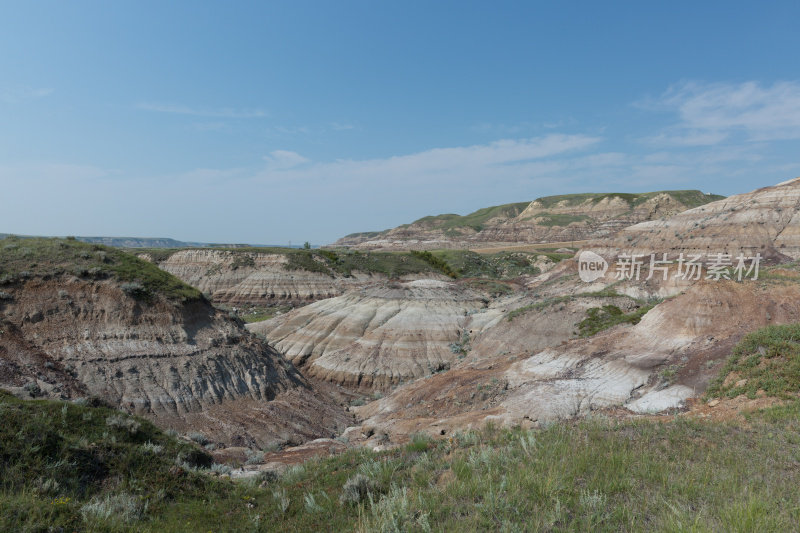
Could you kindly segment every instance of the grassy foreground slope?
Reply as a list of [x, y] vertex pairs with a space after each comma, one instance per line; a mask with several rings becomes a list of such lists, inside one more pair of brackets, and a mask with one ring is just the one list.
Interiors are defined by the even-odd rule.
[[277, 477], [264, 476], [252, 482], [236, 482], [214, 476], [225, 467], [209, 468], [208, 458], [200, 449], [160, 432], [149, 423], [109, 409], [46, 401], [21, 401], [0, 392], [0, 530], [7, 531], [214, 531], [455, 531], [516, 530], [671, 531], [795, 531], [800, 523], [800, 404], [796, 402], [752, 415], [747, 425], [677, 418], [659, 421], [619, 421], [601, 417], [576, 423], [555, 424], [540, 430], [488, 428], [437, 440], [418, 435], [404, 447], [380, 453], [360, 449], [296, 466]]

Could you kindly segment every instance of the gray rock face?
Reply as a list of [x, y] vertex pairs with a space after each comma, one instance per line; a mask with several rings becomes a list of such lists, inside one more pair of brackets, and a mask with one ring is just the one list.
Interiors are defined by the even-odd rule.
[[435, 280], [418, 280], [410, 282], [386, 284], [351, 292], [339, 297], [317, 302], [268, 321], [249, 325], [251, 331], [263, 334], [279, 350], [311, 376], [346, 385], [382, 389], [397, 383], [444, 370], [457, 360], [459, 343], [463, 341], [464, 328], [470, 314], [485, 307], [488, 301], [480, 294], [453, 283]]
[[[292, 365], [265, 343], [249, 334], [240, 323], [200, 301], [178, 304], [157, 298], [147, 303], [130, 298], [112, 281], [88, 281], [73, 278], [54, 280], [33, 279], [15, 288], [4, 288], [11, 298], [2, 301], [3, 335], [0, 339], [0, 354], [5, 366], [14, 371], [0, 372], [0, 386], [19, 387], [21, 379], [38, 381], [45, 393], [69, 397], [89, 395], [169, 426], [202, 431], [208, 426], [201, 419], [213, 410], [220, 416], [245, 411], [255, 412], [267, 409], [270, 403], [297, 388], [306, 389], [317, 409], [330, 415], [330, 425], [299, 422], [292, 430], [297, 418], [291, 407], [273, 420], [260, 420], [262, 428], [242, 422], [233, 433], [223, 425], [210, 433], [222, 442], [228, 442], [238, 432], [245, 441], [265, 443], [285, 437], [297, 440], [329, 434], [342, 416], [323, 406], [327, 398], [318, 397]], [[193, 420], [197, 427], [188, 428], [187, 420]]]

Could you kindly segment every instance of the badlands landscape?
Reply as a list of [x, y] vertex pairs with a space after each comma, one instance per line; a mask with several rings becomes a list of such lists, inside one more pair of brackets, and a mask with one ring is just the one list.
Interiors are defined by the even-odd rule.
[[[382, 232], [354, 234], [319, 249], [234, 247], [116, 248], [72, 238], [6, 237], [0, 241], [0, 384], [3, 484], [0, 523], [5, 530], [182, 530], [197, 527], [213, 530], [393, 530], [587, 529], [752, 530], [748, 524], [766, 524], [765, 530], [790, 530], [798, 525], [800, 343], [800, 178], [727, 198], [695, 191], [566, 195], [483, 209], [467, 216], [441, 215]], [[682, 256], [702, 255], [707, 269], [718, 253], [730, 258], [718, 275], [681, 276]], [[586, 281], [580, 257], [589, 250], [608, 263], [607, 270]], [[639, 276], [623, 274], [618, 258], [637, 254], [643, 258]], [[737, 276], [735, 257], [748, 258], [747, 276]]]

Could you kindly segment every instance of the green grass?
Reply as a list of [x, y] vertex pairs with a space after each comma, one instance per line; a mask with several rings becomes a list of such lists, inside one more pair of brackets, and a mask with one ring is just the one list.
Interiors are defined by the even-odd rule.
[[[176, 457], [197, 447], [176, 441], [139, 419], [135, 434], [124, 427], [127, 417], [110, 410], [42, 401], [21, 402], [0, 393], [2, 416], [0, 459], [0, 529], [4, 531], [187, 531], [497, 531], [793, 531], [800, 519], [800, 402], [750, 414], [747, 429], [734, 424], [686, 419], [618, 421], [600, 417], [576, 423], [557, 423], [538, 430], [485, 428], [436, 440], [419, 433], [406, 445], [387, 452], [353, 449], [338, 456], [311, 460], [259, 485], [215, 478], [194, 469], [174, 469]], [[86, 511], [99, 508], [112, 511], [106, 519]], [[109, 427], [108, 418], [123, 417]]]
[[[586, 297], [591, 298], [628, 298], [638, 302], [638, 300], [607, 288], [603, 290], [589, 293], [584, 293], [546, 298], [542, 300], [513, 310], [507, 313], [506, 317], [508, 321], [512, 321], [516, 318], [530, 312], [544, 309], [554, 305], [572, 301], [578, 298]], [[613, 307], [618, 310], [615, 306], [605, 306], [608, 307]], [[597, 329], [600, 331], [607, 328]], [[647, 308], [648, 311], [652, 306]], [[637, 321], [632, 323], [638, 323], [638, 319]]]
[[[270, 319], [279, 314], [290, 311], [293, 307], [290, 305], [258, 306], [253, 305], [249, 306], [236, 306], [236, 316], [246, 323], [252, 323], [259, 322]], [[222, 304], [216, 304], [215, 306], [229, 313], [234, 313], [234, 306]]]
[[424, 261], [429, 264], [435, 269], [452, 278], [456, 278], [460, 275], [450, 267], [447, 261], [440, 257], [435, 255], [429, 251], [421, 251], [411, 250], [411, 255]]
[[435, 256], [444, 260], [459, 277], [472, 278], [510, 279], [525, 275], [538, 275], [541, 271], [532, 265], [537, 255], [548, 255], [528, 252], [502, 252], [490, 254], [481, 254], [465, 250], [437, 250], [432, 252]]
[[559, 226], [559, 227], [566, 226], [573, 223], [591, 219], [591, 217], [584, 215], [558, 214], [551, 213], [543, 213], [537, 214], [537, 218], [540, 219], [539, 224], [546, 227], [550, 227]]
[[447, 214], [432, 216], [427, 216], [413, 222], [412, 225], [416, 225], [447, 230], [470, 228], [476, 231], [481, 231], [488, 220], [498, 217], [511, 218], [515, 217], [523, 211], [529, 204], [529, 202], [521, 202], [489, 207], [480, 209], [467, 215]]
[[582, 337], [590, 337], [600, 332], [620, 324], [638, 324], [643, 316], [656, 305], [654, 304], [643, 305], [630, 313], [623, 312], [619, 307], [612, 305], [605, 305], [601, 307], [588, 309], [587, 312], [587, 318], [578, 323], [579, 335]]
[[[316, 272], [330, 276], [351, 276], [356, 271], [369, 274], [381, 274], [394, 278], [413, 274], [442, 273], [453, 278], [463, 277], [469, 278], [509, 279], [525, 275], [539, 274], [539, 269], [531, 264], [537, 255], [543, 255], [556, 262], [573, 256], [569, 254], [520, 252], [503, 252], [491, 254], [480, 254], [466, 250], [402, 251], [394, 252], [363, 252], [352, 250], [269, 248], [230, 248], [214, 250], [232, 254], [234, 259], [232, 264], [233, 268], [254, 267], [256, 254], [260, 253], [285, 255], [287, 259], [286, 269]], [[178, 250], [168, 251], [156, 249], [144, 251], [152, 256], [156, 263], [162, 262]]]
[[[737, 345], [717, 378], [708, 388], [706, 397], [719, 396], [735, 397], [742, 394], [755, 398], [759, 390], [763, 390], [769, 396], [787, 399], [797, 397], [800, 392], [800, 324], [768, 326], [750, 333]], [[738, 378], [725, 385], [725, 378], [734, 371]], [[745, 384], [735, 385], [742, 380], [746, 380]]]
[[122, 282], [123, 289], [139, 299], [148, 300], [157, 293], [173, 300], [186, 301], [202, 299], [202, 293], [151, 263], [119, 249], [96, 244], [84, 243], [73, 239], [43, 238], [22, 238], [8, 237], [0, 241], [0, 283], [15, 283], [31, 277], [52, 278], [65, 275], [73, 275], [88, 279], [112, 278]]
[[619, 198], [628, 203], [630, 207], [634, 207], [647, 201], [660, 194], [668, 194], [688, 208], [695, 207], [724, 198], [724, 196], [703, 193], [697, 190], [675, 190], [673, 191], [657, 191], [645, 193], [590, 193], [572, 194], [543, 197], [536, 200], [545, 208], [551, 208], [562, 202], [566, 202], [566, 206], [577, 206], [589, 200], [596, 204], [607, 198]]
[[392, 278], [397, 278], [405, 275], [437, 272], [441, 270], [421, 257], [417, 257], [408, 252], [360, 252], [356, 251], [334, 252], [323, 250], [313, 250], [288, 255], [288, 263], [285, 268], [292, 270], [305, 270], [323, 273], [332, 276], [338, 275], [351, 276], [356, 270], [363, 273], [382, 274]]
[[541, 301], [514, 309], [506, 314], [506, 318], [509, 322], [518, 317], [533, 311], [537, 311], [562, 303], [568, 302], [573, 300], [574, 296], [560, 296], [545, 299]]

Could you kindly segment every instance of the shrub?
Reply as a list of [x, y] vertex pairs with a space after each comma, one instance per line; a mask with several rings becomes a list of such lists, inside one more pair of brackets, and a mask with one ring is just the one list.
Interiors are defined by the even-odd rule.
[[367, 500], [370, 494], [377, 492], [378, 486], [373, 480], [362, 474], [358, 473], [348, 479], [343, 486], [339, 499], [340, 503], [347, 504], [357, 504]]
[[127, 282], [121, 284], [120, 287], [127, 295], [133, 297], [137, 299], [142, 299], [148, 297], [150, 293], [146, 289], [141, 283], [137, 281]]
[[186, 436], [191, 440], [202, 446], [204, 446], [210, 443], [210, 440], [203, 434], [199, 432], [191, 432]]
[[22, 387], [24, 391], [31, 395], [29, 396], [36, 397], [41, 395], [41, 390], [39, 386], [36, 382], [28, 382]]
[[264, 459], [265, 453], [259, 450], [247, 450], [246, 454], [247, 458], [245, 464], [249, 465], [262, 463]]
[[120, 414], [121, 415], [113, 415], [106, 418], [106, 425], [111, 428], [126, 431], [131, 435], [135, 435], [140, 429], [141, 425], [137, 420]]
[[140, 520], [145, 515], [147, 508], [147, 503], [142, 503], [139, 499], [132, 495], [124, 493], [113, 495], [107, 495], [103, 497], [97, 497], [81, 507], [81, 513], [84, 520], [99, 519], [105, 521], [111, 519], [118, 520], [124, 523], [129, 523]]
[[142, 444], [142, 449], [147, 452], [157, 455], [161, 453], [163, 449], [162, 445], [155, 444], [150, 441], [145, 442], [147, 443]]

